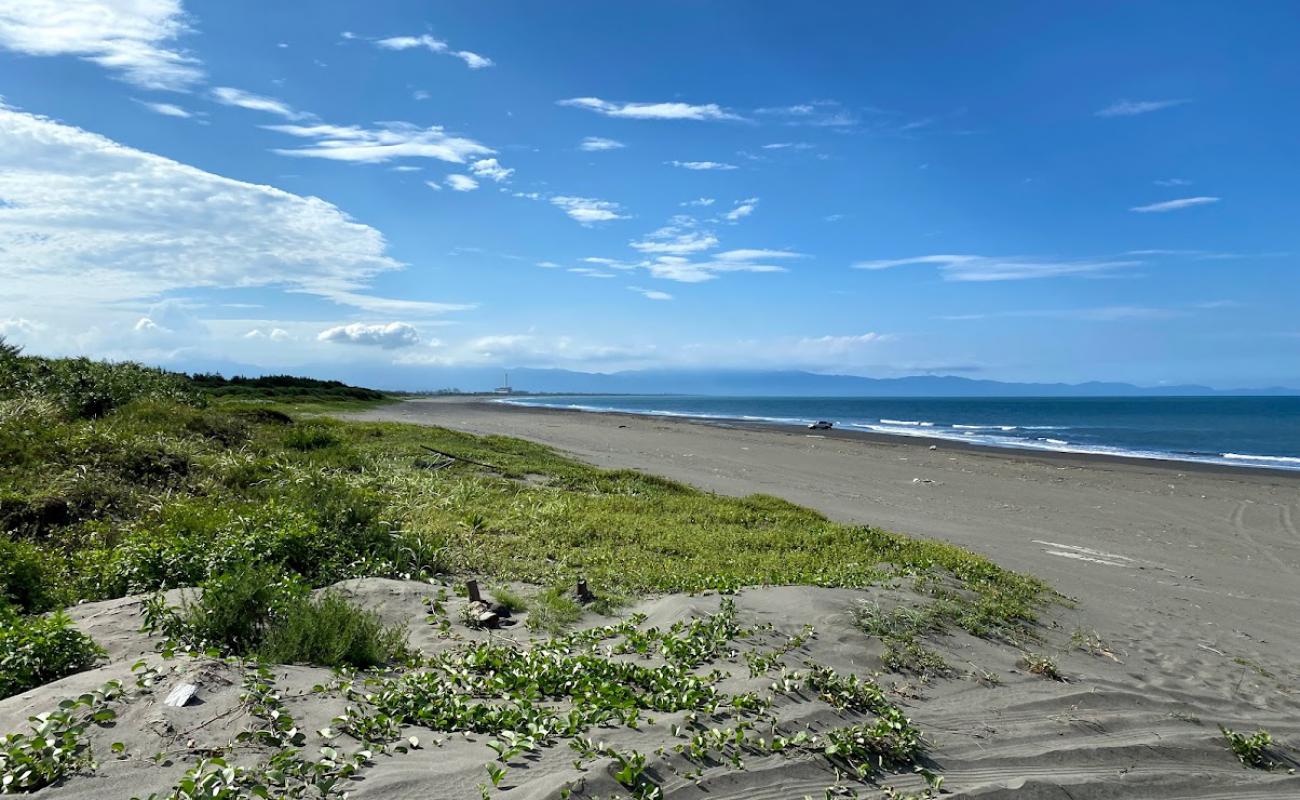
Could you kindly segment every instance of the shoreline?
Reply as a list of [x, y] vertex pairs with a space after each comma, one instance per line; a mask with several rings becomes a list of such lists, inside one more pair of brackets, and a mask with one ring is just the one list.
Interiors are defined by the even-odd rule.
[[838, 428], [814, 432], [794, 424], [711, 416], [562, 407], [522, 403], [492, 397], [455, 398], [421, 397], [420, 401], [479, 404], [491, 408], [503, 408], [530, 412], [589, 415], [647, 420], [666, 420], [683, 424], [696, 424], [716, 428], [743, 429], [815, 438], [834, 439], [910, 447], [929, 451], [931, 447], [982, 456], [1030, 460], [1084, 467], [1111, 466], [1135, 466], [1181, 473], [1190, 472], [1238, 477], [1253, 475], [1291, 479], [1300, 483], [1300, 470], [1278, 467], [1135, 455], [1071, 451], [972, 443], [940, 437], [915, 436]]

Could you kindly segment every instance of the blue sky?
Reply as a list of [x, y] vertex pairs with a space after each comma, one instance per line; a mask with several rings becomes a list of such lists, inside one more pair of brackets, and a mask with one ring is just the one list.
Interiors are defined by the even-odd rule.
[[139, 359], [168, 365], [364, 376], [395, 386], [436, 386], [446, 368], [538, 366], [597, 371], [659, 367], [791, 368], [881, 376], [934, 372], [1013, 380], [1201, 382], [1224, 387], [1300, 383], [1297, 125], [1300, 121], [1300, 8], [1293, 3], [985, 4], [698, 2], [612, 3], [391, 2], [301, 4], [162, 0], [15, 0], [0, 8], [0, 332], [35, 352]]

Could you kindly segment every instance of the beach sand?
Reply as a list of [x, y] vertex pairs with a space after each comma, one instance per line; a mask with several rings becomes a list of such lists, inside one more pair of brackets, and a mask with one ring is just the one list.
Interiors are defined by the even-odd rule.
[[[925, 642], [953, 668], [950, 677], [927, 680], [883, 670], [881, 642], [851, 624], [852, 612], [864, 600], [887, 606], [925, 602], [907, 583], [864, 591], [794, 586], [745, 589], [735, 599], [740, 625], [772, 625], [744, 647], [772, 645], [812, 624], [818, 633], [783, 659], [790, 670], [812, 663], [875, 678], [926, 735], [926, 765], [944, 776], [944, 797], [990, 800], [1224, 800], [1300, 798], [1300, 681], [1300, 534], [1300, 475], [1089, 458], [960, 449], [930, 442], [629, 416], [518, 408], [471, 400], [412, 400], [351, 416], [411, 422], [538, 440], [600, 466], [636, 468], [727, 494], [769, 493], [821, 510], [831, 517], [954, 542], [1045, 580], [1071, 599], [1045, 608], [1037, 642], [1018, 643], [981, 639], [960, 631], [927, 636]], [[38, 796], [97, 800], [168, 791], [203, 749], [222, 745], [251, 722], [239, 698], [240, 670], [215, 659], [159, 658], [154, 638], [140, 632], [140, 597], [81, 605], [69, 611], [79, 627], [109, 649], [110, 664], [0, 702], [0, 731], [22, 730], [26, 718], [115, 677], [133, 686], [130, 665], [141, 656], [162, 670], [153, 694], [130, 690], [116, 723], [87, 730], [98, 767], [69, 777]], [[811, 753], [746, 755], [743, 770], [724, 764], [701, 766], [673, 753], [683, 714], [654, 714], [637, 730], [604, 726], [590, 735], [651, 756], [647, 774], [671, 800], [828, 797], [837, 780], [824, 758]], [[378, 755], [347, 788], [353, 798], [477, 798], [491, 754], [486, 736], [449, 736], [411, 727], [422, 748]], [[625, 796], [607, 756], [576, 768], [571, 750], [560, 743], [516, 760], [494, 797], [553, 800], [572, 787], [574, 798]], [[425, 601], [438, 589], [421, 583], [366, 578], [338, 585], [340, 590], [390, 623], [405, 623], [413, 646], [430, 655], [485, 636], [528, 642], [523, 625], [492, 633], [457, 627], [449, 640], [425, 620]], [[310, 691], [332, 678], [326, 669], [276, 667], [273, 677], [312, 754], [326, 742], [319, 732], [348, 704], [336, 693]], [[783, 695], [771, 710], [784, 731], [823, 730], [853, 722], [807, 691]], [[719, 610], [718, 595], [667, 595], [643, 599], [630, 608], [661, 628]], [[1225, 745], [1219, 724], [1241, 731], [1271, 730], [1282, 769], [1245, 769]], [[915, 793], [925, 788], [919, 776], [902, 774], [868, 785], [843, 780], [844, 797], [883, 798], [885, 785]], [[725, 660], [727, 692], [767, 692], [775, 673], [748, 677], [745, 658]], [[1021, 646], [1055, 659], [1062, 681], [1029, 674]], [[179, 683], [197, 684], [199, 704], [167, 709], [160, 700]], [[582, 625], [606, 624], [611, 620], [589, 612]], [[462, 600], [452, 597], [447, 616], [455, 621]], [[148, 757], [160, 750], [173, 755], [160, 766]], [[113, 741], [126, 745], [126, 757], [110, 756]], [[346, 750], [357, 745], [343, 736], [329, 743]]]

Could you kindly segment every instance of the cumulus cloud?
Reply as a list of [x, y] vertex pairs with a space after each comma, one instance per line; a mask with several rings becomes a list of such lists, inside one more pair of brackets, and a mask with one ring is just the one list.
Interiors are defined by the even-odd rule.
[[399, 363], [425, 365], [493, 365], [508, 366], [565, 367], [611, 364], [625, 367], [637, 365], [655, 353], [653, 345], [639, 346], [613, 345], [583, 341], [570, 336], [549, 336], [532, 333], [522, 334], [497, 334], [479, 337], [433, 349], [419, 348], [405, 351], [396, 358]]
[[[315, 295], [360, 308], [388, 302], [365, 293], [372, 276], [404, 266], [387, 254], [384, 237], [378, 230], [357, 222], [329, 202], [219, 176], [163, 157], [126, 147], [94, 133], [0, 106], [0, 251], [6, 254], [0, 261], [0, 313], [35, 308], [64, 313], [113, 314], [115, 306], [185, 289], [274, 286]], [[424, 313], [438, 313], [458, 306], [429, 304]]]
[[741, 219], [751, 215], [756, 209], [759, 202], [759, 198], [749, 198], [744, 200], [738, 201], [733, 209], [723, 214], [723, 218], [730, 222], [737, 222]]
[[502, 182], [506, 180], [514, 173], [515, 169], [502, 167], [496, 158], [488, 158], [473, 162], [470, 167], [475, 176], [492, 180], [496, 182]]
[[1126, 268], [1140, 265], [1142, 261], [1134, 260], [1090, 259], [1076, 260], [1044, 259], [1022, 257], [989, 257], [974, 255], [953, 255], [941, 254], [907, 258], [864, 261], [854, 264], [854, 269], [879, 270], [912, 265], [936, 265], [945, 280], [961, 282], [983, 282], [1105, 275]]
[[455, 191], [462, 192], [467, 192], [475, 190], [479, 187], [479, 183], [473, 178], [469, 176], [461, 174], [451, 174], [446, 177], [446, 182], [449, 187]]
[[213, 99], [222, 104], [276, 115], [294, 121], [309, 119], [314, 115], [297, 111], [287, 104], [277, 99], [248, 92], [232, 87], [214, 87], [211, 92]]
[[423, 128], [407, 123], [394, 122], [368, 129], [357, 126], [341, 126], [325, 124], [301, 125], [271, 125], [268, 129], [301, 138], [315, 140], [311, 146], [299, 148], [275, 149], [276, 153], [287, 156], [319, 158], [360, 163], [381, 163], [397, 158], [429, 158], [462, 165], [474, 158], [493, 155], [495, 150], [471, 139], [449, 135], [441, 126]]
[[573, 219], [584, 225], [590, 225], [596, 223], [629, 218], [621, 213], [622, 209], [618, 203], [590, 198], [571, 196], [555, 196], [550, 198], [549, 202], [562, 209]]
[[419, 333], [412, 325], [402, 322], [373, 324], [355, 323], [333, 327], [320, 332], [317, 337], [319, 341], [326, 342], [371, 346], [386, 349], [393, 349], [413, 346], [420, 343]]
[[722, 162], [708, 161], [685, 161], [673, 160], [664, 163], [677, 167], [695, 171], [725, 170], [734, 170], [739, 168], [732, 164]]
[[743, 118], [713, 103], [700, 105], [677, 102], [613, 102], [594, 97], [577, 97], [558, 101], [558, 105], [584, 109], [610, 117], [636, 119], [687, 120], [739, 120]]
[[584, 138], [579, 146], [581, 150], [588, 152], [595, 152], [606, 151], [624, 148], [626, 145], [619, 141], [607, 138], [590, 136]]
[[287, 331], [281, 328], [276, 327], [265, 330], [257, 328], [248, 331], [243, 338], [253, 340], [287, 341], [292, 338], [291, 334]]
[[[450, 55], [461, 59], [471, 69], [475, 70], [493, 66], [494, 62], [489, 58], [467, 50], [451, 50], [446, 42], [426, 34], [418, 36], [397, 36], [374, 40], [374, 44], [383, 49], [398, 51], [421, 48], [434, 53]], [[345, 31], [344, 38], [357, 38], [349, 35]]]
[[145, 89], [183, 91], [203, 80], [203, 72], [198, 60], [177, 49], [176, 40], [191, 30], [180, 0], [10, 0], [0, 4], [0, 47], [33, 56], [71, 55], [93, 62], [107, 69], [121, 79]]
[[1209, 196], [1197, 196], [1160, 202], [1134, 207], [1129, 210], [1140, 213], [1160, 213], [1219, 202], [1221, 198]]
[[1121, 100], [1094, 113], [1097, 117], [1120, 117], [1135, 116], [1149, 113], [1185, 104], [1191, 101], [1184, 99], [1169, 99], [1165, 100], [1141, 101]]

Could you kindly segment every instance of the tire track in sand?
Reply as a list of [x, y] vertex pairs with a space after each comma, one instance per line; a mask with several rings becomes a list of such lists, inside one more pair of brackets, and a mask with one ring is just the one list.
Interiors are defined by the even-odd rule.
[[[1245, 523], [1244, 516], [1246, 508], [1252, 503], [1248, 500], [1241, 500], [1230, 515], [1229, 521], [1236, 533], [1250, 544], [1254, 550], [1286, 572], [1293, 575], [1297, 574], [1296, 569], [1276, 555], [1271, 549], [1257, 541], [1251, 533]], [[1289, 511], [1284, 514], [1283, 527], [1289, 518]]]

